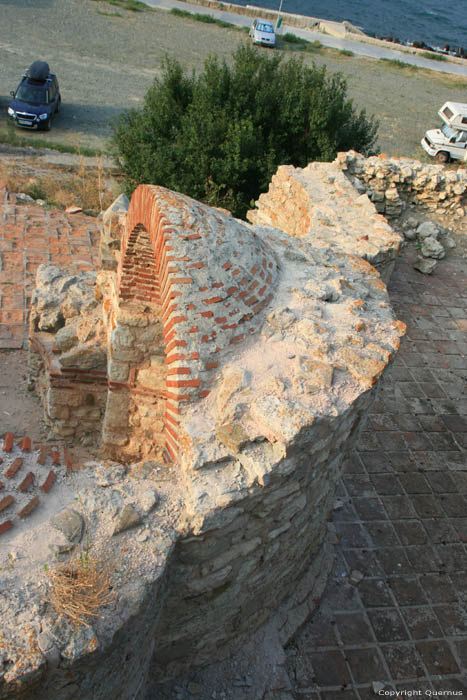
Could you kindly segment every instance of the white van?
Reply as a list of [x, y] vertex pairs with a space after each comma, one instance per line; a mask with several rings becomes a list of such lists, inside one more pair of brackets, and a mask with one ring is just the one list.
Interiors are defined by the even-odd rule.
[[441, 128], [429, 130], [422, 139], [421, 144], [425, 151], [439, 162], [446, 163], [452, 160], [466, 160], [467, 152], [467, 104], [447, 102], [441, 108], [438, 113], [442, 120], [445, 122]]
[[446, 102], [441, 108], [438, 113], [442, 120], [453, 129], [467, 131], [467, 104], [450, 102]]
[[249, 34], [253, 40], [253, 44], [257, 44], [261, 45], [275, 47], [275, 34], [274, 25], [269, 21], [256, 18], [253, 22], [250, 28]]

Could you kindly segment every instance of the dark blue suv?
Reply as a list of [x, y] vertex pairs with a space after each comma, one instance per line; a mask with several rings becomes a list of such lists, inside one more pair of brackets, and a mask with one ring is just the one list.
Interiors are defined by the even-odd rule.
[[8, 115], [17, 125], [24, 128], [50, 130], [53, 116], [60, 110], [61, 100], [58, 82], [55, 74], [50, 72], [48, 64], [43, 61], [36, 61], [31, 65], [23, 76], [17, 90], [10, 93], [13, 98], [8, 108]]

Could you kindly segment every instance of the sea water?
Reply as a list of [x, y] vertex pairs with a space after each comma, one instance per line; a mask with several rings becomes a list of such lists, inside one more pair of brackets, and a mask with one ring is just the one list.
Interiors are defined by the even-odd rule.
[[[282, 11], [337, 21], [347, 20], [371, 35], [385, 37], [391, 35], [402, 43], [422, 41], [433, 47], [443, 47], [448, 44], [453, 50], [459, 47], [467, 48], [467, 0], [459, 0], [449, 3], [444, 0], [282, 0]], [[239, 5], [254, 5], [270, 9], [279, 10], [280, 0], [230, 0]]]

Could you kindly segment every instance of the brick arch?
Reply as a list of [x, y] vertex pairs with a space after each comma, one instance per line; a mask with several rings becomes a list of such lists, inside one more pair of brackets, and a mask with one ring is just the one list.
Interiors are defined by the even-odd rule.
[[[134, 191], [127, 214], [126, 225], [121, 242], [121, 254], [117, 272], [117, 298], [120, 305], [133, 300], [148, 303], [160, 316], [166, 368], [164, 418], [166, 447], [173, 459], [177, 458], [179, 447], [179, 421], [185, 405], [208, 395], [223, 355], [245, 341], [258, 330], [257, 317], [270, 302], [279, 267], [275, 256], [248, 225], [234, 219], [228, 214], [199, 203], [186, 196], [156, 186], [142, 185]], [[130, 373], [130, 382], [136, 383], [138, 378]]]

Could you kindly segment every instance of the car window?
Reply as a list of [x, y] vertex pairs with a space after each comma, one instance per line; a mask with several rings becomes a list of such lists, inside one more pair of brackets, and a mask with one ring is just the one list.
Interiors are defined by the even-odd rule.
[[20, 85], [16, 93], [16, 99], [32, 104], [42, 104], [47, 103], [47, 91], [42, 89], [32, 87], [28, 85]]
[[273, 28], [271, 24], [268, 24], [262, 23], [257, 25], [257, 29], [264, 32], [271, 33], [273, 32]]

